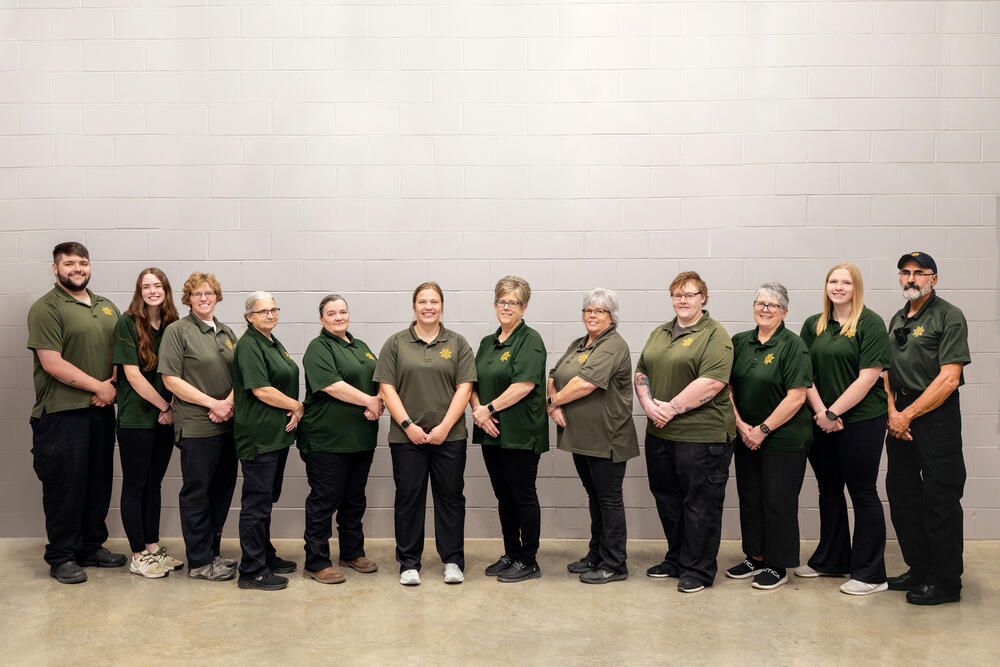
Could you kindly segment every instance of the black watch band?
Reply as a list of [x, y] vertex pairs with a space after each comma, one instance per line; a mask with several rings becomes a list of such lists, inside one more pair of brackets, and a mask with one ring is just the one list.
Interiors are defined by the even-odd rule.
[[831, 421], [835, 421], [839, 419], [839, 416], [832, 411], [828, 409], [825, 412], [825, 414], [826, 418]]
[[558, 407], [557, 404], [553, 401], [553, 397], [551, 395], [547, 397], [547, 404], [550, 406], [554, 407]]
[[408, 418], [406, 419], [400, 423], [401, 428], [404, 430], [414, 423], [413, 419]]
[[759, 427], [761, 432], [765, 434], [765, 435], [770, 434], [771, 431], [770, 427], [768, 427], [766, 423], [762, 423]]
[[490, 414], [494, 414], [496, 411], [491, 401], [490, 403], [488, 403], [486, 407], [487, 407], [490, 413]]

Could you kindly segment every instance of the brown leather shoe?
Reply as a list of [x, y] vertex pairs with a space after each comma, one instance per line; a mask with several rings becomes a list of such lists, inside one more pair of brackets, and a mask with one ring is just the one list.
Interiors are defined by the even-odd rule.
[[350, 561], [339, 560], [339, 565], [342, 567], [349, 567], [361, 573], [372, 573], [377, 571], [378, 567], [376, 563], [364, 556], [362, 556]]
[[332, 566], [323, 569], [317, 572], [313, 572], [308, 570], [303, 569], [303, 577], [314, 580], [320, 583], [327, 584], [335, 584], [344, 582], [346, 577], [338, 570]]

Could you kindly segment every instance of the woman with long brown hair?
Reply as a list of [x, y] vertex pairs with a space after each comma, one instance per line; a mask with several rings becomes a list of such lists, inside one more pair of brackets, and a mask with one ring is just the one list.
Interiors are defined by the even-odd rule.
[[165, 389], [160, 375], [156, 372], [161, 335], [166, 326], [178, 319], [168, 278], [159, 268], [151, 267], [139, 272], [130, 306], [118, 321], [113, 352], [113, 363], [119, 366], [117, 427], [123, 478], [120, 507], [123, 525], [132, 551], [130, 572], [149, 578], [159, 578], [183, 566], [182, 562], [168, 555], [159, 544], [160, 486], [171, 456], [174, 438], [171, 394]]

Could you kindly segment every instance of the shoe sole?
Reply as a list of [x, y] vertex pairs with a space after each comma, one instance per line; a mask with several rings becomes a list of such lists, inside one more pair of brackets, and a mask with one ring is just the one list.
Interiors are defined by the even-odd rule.
[[322, 584], [336, 584], [345, 582], [346, 578], [341, 575], [339, 579], [325, 579], [318, 577], [318, 573], [305, 570], [302, 573], [303, 578], [310, 579]]
[[232, 580], [236, 576], [236, 572], [235, 570], [226, 575], [219, 577], [210, 577], [202, 575], [198, 575], [192, 576], [189, 573], [189, 578], [197, 580], [202, 580], [216, 582], [220, 582]]
[[49, 575], [59, 583], [64, 584], [74, 584], [83, 583], [87, 581], [87, 577], [85, 572], [82, 577], [61, 577], [54, 575]]
[[358, 567], [354, 565], [347, 561], [340, 560], [338, 562], [339, 566], [343, 567], [347, 567], [356, 571], [360, 573], [372, 573], [376, 572], [378, 568], [377, 564], [370, 568], [364, 568]]
[[801, 573], [796, 570], [794, 573], [796, 577], [807, 578], [828, 577], [841, 578], [848, 575], [845, 574], [829, 573], [815, 571], [811, 573]]
[[288, 574], [296, 571], [298, 565], [290, 567], [273, 568], [269, 568], [273, 574]]
[[752, 587], [761, 590], [772, 590], [781, 586], [788, 582], [788, 578], [786, 576], [774, 584], [768, 585], [763, 585], [756, 582], [751, 583]]
[[144, 578], [154, 579], [159, 578], [164, 578], [168, 576], [169, 572], [164, 572], [156, 574], [148, 574], [140, 571], [129, 569], [130, 573], [138, 575]]
[[567, 564], [567, 571], [574, 574], [581, 574], [587, 572], [593, 571], [598, 566], [594, 565], [589, 567], [584, 568], [579, 566], [575, 567]]
[[859, 596], [863, 596], [885, 591], [889, 589], [887, 583], [883, 582], [883, 583], [870, 590], [862, 591], [849, 591], [842, 588], [840, 589], [842, 593], [849, 595]]
[[743, 574], [735, 575], [731, 573], [727, 570], [726, 575], [729, 578], [738, 580], [743, 579], [749, 578], [758, 574], [763, 570], [756, 570]]
[[944, 596], [931, 599], [920, 599], [918, 598], [914, 599], [908, 596], [907, 595], [906, 602], [911, 604], [923, 606], [932, 606], [942, 604], [959, 602], [961, 598], [960, 595], [952, 595], [948, 596]]
[[623, 581], [627, 579], [629, 575], [617, 575], [604, 579], [598, 580], [594, 580], [586, 579], [581, 577], [580, 580], [581, 582], [589, 584], [604, 584], [619, 581]]
[[444, 581], [447, 584], [451, 585], [464, 583], [464, 578], [460, 579], [451, 579], [445, 578]]
[[287, 582], [282, 584], [270, 585], [254, 584], [240, 580], [237, 585], [239, 589], [250, 590], [273, 591], [281, 590], [287, 587]]
[[405, 582], [400, 580], [400, 584], [404, 586], [411, 587], [419, 586], [421, 582], [418, 580], [414, 581], [409, 581]]
[[541, 577], [541, 571], [537, 571], [518, 577], [502, 577], [498, 576], [496, 581], [503, 583], [515, 583], [532, 579], [536, 579]]
[[114, 563], [91, 561], [77, 563], [82, 567], [89, 567], [110, 568], [114, 568], [121, 567], [127, 564], [127, 558], [120, 563]]

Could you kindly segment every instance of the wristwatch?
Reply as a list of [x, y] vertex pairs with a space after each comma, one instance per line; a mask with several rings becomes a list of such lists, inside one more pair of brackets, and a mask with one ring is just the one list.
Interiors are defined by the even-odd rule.
[[760, 431], [766, 435], [770, 434], [771, 430], [770, 427], [768, 427], [766, 423], [762, 423], [759, 427]]
[[827, 409], [825, 413], [826, 418], [831, 421], [835, 421], [839, 419], [839, 416], [831, 410]]
[[550, 406], [554, 407], [558, 407], [558, 406], [553, 400], [553, 396], [551, 395], [547, 397], [547, 404]]
[[413, 420], [409, 418], [400, 423], [401, 428], [405, 431], [410, 425], [414, 424]]
[[487, 407], [490, 413], [490, 414], [494, 414], [496, 411], [491, 401], [490, 403], [488, 403], [486, 407]]

